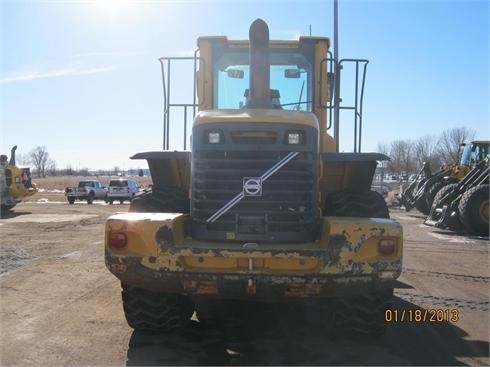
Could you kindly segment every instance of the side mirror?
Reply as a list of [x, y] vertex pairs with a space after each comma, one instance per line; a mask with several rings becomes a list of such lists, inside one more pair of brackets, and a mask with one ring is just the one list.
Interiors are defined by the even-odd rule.
[[284, 72], [284, 77], [290, 79], [288, 78], [293, 78], [295, 79], [300, 78], [301, 74], [301, 71], [298, 69], [286, 69]]
[[244, 72], [243, 70], [235, 69], [228, 69], [227, 72], [228, 77], [238, 79], [243, 79], [244, 77]]

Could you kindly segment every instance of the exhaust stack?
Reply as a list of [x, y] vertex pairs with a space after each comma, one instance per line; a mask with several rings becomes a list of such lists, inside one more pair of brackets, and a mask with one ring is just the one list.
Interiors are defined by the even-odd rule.
[[263, 108], [268, 109], [272, 108], [270, 88], [270, 71], [269, 48], [269, 30], [267, 24], [261, 19], [257, 19], [252, 24], [249, 31], [250, 49], [249, 47], [250, 67], [249, 94], [249, 98], [247, 108]]
[[17, 149], [17, 145], [15, 145], [11, 150], [11, 152], [9, 164], [14, 166], [16, 163], [16, 154], [15, 154]]

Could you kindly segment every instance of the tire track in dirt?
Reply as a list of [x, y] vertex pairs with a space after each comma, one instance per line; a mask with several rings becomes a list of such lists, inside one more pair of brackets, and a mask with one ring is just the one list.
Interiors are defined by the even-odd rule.
[[478, 282], [490, 283], [490, 277], [459, 274], [431, 271], [417, 269], [407, 268], [403, 268], [403, 273], [416, 275], [417, 274], [448, 279], [467, 281]]
[[[441, 297], [429, 295], [423, 295], [419, 294], [400, 291], [397, 291], [395, 295], [411, 303], [416, 304], [421, 308], [432, 309], [439, 307], [454, 309], [466, 309], [478, 311], [483, 311], [488, 312], [490, 309], [490, 302], [488, 301], [478, 302], [456, 298], [445, 297]], [[419, 305], [422, 305], [430, 305], [430, 307], [423, 307]]]

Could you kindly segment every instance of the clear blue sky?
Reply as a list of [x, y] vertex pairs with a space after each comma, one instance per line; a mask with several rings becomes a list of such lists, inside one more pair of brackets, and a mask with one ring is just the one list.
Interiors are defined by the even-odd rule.
[[[146, 163], [128, 159], [135, 152], [162, 149], [162, 89], [158, 57], [191, 55], [196, 46], [196, 38], [201, 35], [225, 35], [232, 39], [247, 39], [250, 23], [259, 16], [269, 24], [271, 39], [290, 39], [309, 34], [310, 24], [313, 35], [333, 37], [333, 2], [325, 0], [269, 1], [262, 0], [130, 1], [22, 1], [0, 0], [0, 90], [1, 152], [9, 154], [11, 146], [17, 144], [19, 153], [25, 154], [38, 145], [44, 145], [60, 169], [65, 167], [98, 169], [146, 167]], [[396, 139], [417, 138], [427, 134], [437, 135], [446, 129], [465, 126], [475, 130], [478, 138], [489, 138], [489, 1], [361, 1], [339, 0], [339, 42], [340, 58], [356, 57], [369, 59], [364, 111], [363, 151], [375, 151], [379, 141], [388, 143]], [[352, 150], [351, 117], [346, 115], [341, 132], [341, 150]]]

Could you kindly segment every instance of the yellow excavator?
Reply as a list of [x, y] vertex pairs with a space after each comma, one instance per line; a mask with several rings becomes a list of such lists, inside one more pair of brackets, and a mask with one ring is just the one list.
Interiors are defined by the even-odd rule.
[[17, 146], [14, 146], [11, 150], [10, 161], [6, 155], [0, 155], [0, 184], [1, 206], [2, 212], [10, 210], [25, 197], [33, 195], [38, 191], [36, 185], [31, 182], [30, 168], [22, 168], [17, 166], [15, 154]]
[[[258, 18], [250, 27], [249, 40], [228, 40], [225, 36], [199, 38], [196, 56], [187, 60], [194, 64], [194, 101], [188, 105], [172, 102], [169, 75], [164, 74], [165, 117], [164, 128], [164, 151], [152, 151], [135, 154], [132, 159], [147, 159], [154, 186], [133, 199], [129, 212], [108, 217], [105, 229], [105, 260], [107, 268], [121, 281], [123, 306], [127, 322], [132, 328], [168, 331], [184, 327], [195, 310], [201, 323], [212, 323], [223, 319], [242, 302], [290, 302], [307, 301], [321, 309], [319, 319], [356, 333], [378, 333], [385, 327], [384, 316], [401, 272], [403, 239], [401, 224], [389, 218], [388, 208], [382, 196], [370, 189], [377, 162], [389, 158], [379, 153], [337, 153], [337, 141], [327, 134], [329, 85], [328, 54], [329, 39], [324, 37], [301, 37], [297, 40], [270, 40], [268, 25]], [[191, 151], [170, 151], [168, 142], [173, 136], [170, 127], [170, 107], [197, 110], [192, 125]], [[183, 112], [181, 126], [187, 139], [187, 112]], [[162, 67], [182, 58], [161, 58]]]

